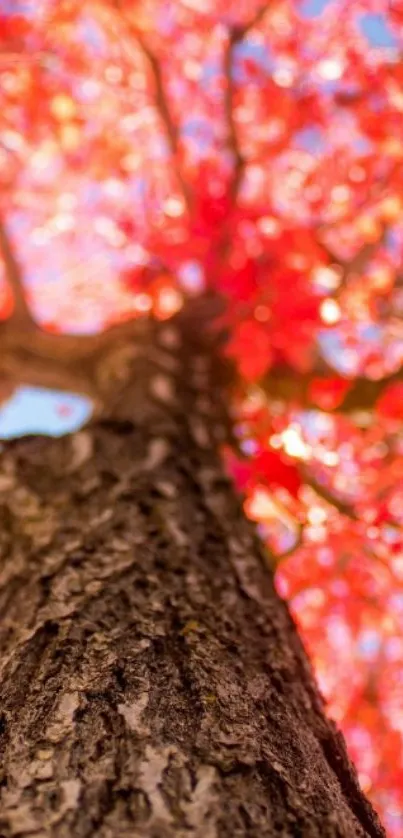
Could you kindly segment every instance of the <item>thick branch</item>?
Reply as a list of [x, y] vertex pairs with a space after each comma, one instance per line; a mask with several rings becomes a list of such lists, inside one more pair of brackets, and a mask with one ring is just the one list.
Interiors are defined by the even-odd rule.
[[[311, 399], [309, 391], [312, 379], [318, 376], [335, 378], [336, 372], [323, 363], [319, 369], [315, 369], [307, 374], [302, 374], [291, 367], [284, 365], [273, 370], [266, 376], [262, 386], [269, 399], [283, 401], [299, 405], [303, 409], [318, 409], [318, 405]], [[362, 377], [358, 377], [352, 381], [352, 387], [347, 393], [342, 403], [333, 409], [328, 407], [326, 412], [334, 412], [351, 413], [372, 410], [382, 394], [389, 385], [399, 381], [403, 381], [403, 366], [394, 373], [375, 381]]]
[[[93, 397], [96, 389], [96, 370], [105, 360], [109, 354], [134, 342], [143, 334], [148, 321], [143, 318], [117, 324], [100, 333], [91, 335], [70, 335], [45, 332], [38, 329], [32, 331], [16, 328], [14, 318], [0, 325], [0, 376], [10, 378], [17, 384], [26, 384], [79, 392]], [[336, 372], [323, 364], [320, 368], [303, 375], [289, 366], [276, 367], [261, 383], [269, 399], [297, 404], [303, 409], [317, 409], [317, 405], [310, 396], [309, 390], [312, 379], [317, 376], [334, 376]], [[387, 386], [403, 379], [403, 367], [396, 372], [375, 382], [362, 377], [356, 378], [342, 403], [334, 410], [346, 413], [372, 410]], [[186, 305], [186, 316], [191, 324], [197, 323], [199, 328], [202, 320], [207, 322], [217, 316], [216, 300], [205, 297]]]
[[5, 269], [5, 275], [13, 294], [14, 300], [14, 311], [12, 317], [18, 328], [34, 327], [34, 322], [26, 299], [22, 271], [14, 252], [14, 248], [3, 220], [0, 217], [0, 253], [2, 257]]
[[117, 351], [119, 347], [135, 340], [142, 328], [140, 321], [136, 320], [116, 325], [99, 334], [89, 335], [69, 335], [46, 332], [38, 328], [32, 330], [22, 329], [13, 317], [0, 325], [0, 377], [12, 381], [15, 386], [27, 385], [80, 393], [96, 400], [98, 395], [97, 380], [98, 370], [109, 354]]
[[[12, 317], [0, 325], [0, 377], [12, 381], [16, 387], [23, 384], [80, 393], [93, 399], [100, 409], [123, 377], [137, 346], [143, 346], [153, 328], [153, 320], [147, 316], [116, 324], [100, 333], [88, 335], [74, 335], [45, 332], [38, 327], [33, 331], [21, 329]], [[197, 334], [205, 331], [204, 342], [211, 340], [217, 343], [221, 340], [220, 332], [212, 328], [210, 337], [209, 326], [213, 327], [215, 318], [222, 312], [222, 302], [217, 296], [206, 294], [190, 301], [170, 324], [174, 325], [176, 320], [182, 322], [189, 333]]]

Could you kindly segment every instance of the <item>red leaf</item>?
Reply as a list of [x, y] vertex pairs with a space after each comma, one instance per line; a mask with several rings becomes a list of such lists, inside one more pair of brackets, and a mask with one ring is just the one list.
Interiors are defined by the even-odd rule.
[[377, 402], [376, 407], [377, 412], [382, 416], [389, 419], [399, 420], [403, 420], [403, 382], [397, 382], [388, 386], [384, 393], [380, 397]]
[[123, 217], [119, 222], [119, 226], [123, 233], [129, 238], [133, 238], [136, 231], [136, 226], [132, 218], [128, 217]]
[[248, 320], [236, 325], [234, 330], [234, 334], [228, 345], [227, 350], [228, 354], [236, 359], [241, 373], [247, 380], [253, 380], [258, 378], [265, 373], [270, 366], [272, 361], [272, 352], [270, 335], [262, 325], [253, 320]]
[[224, 458], [226, 467], [237, 487], [240, 492], [244, 492], [250, 480], [252, 474], [253, 464], [249, 461], [241, 460], [230, 448], [226, 447], [223, 451]]
[[281, 454], [272, 450], [266, 450], [257, 457], [254, 465], [256, 473], [259, 477], [264, 477], [265, 482], [269, 485], [286, 488], [291, 495], [297, 496], [299, 490], [302, 482], [299, 472], [296, 466], [291, 463], [286, 461]]
[[138, 266], [131, 268], [124, 271], [121, 278], [122, 283], [125, 289], [132, 292], [138, 291], [141, 281], [141, 270]]
[[308, 393], [310, 400], [323, 410], [333, 410], [342, 404], [346, 395], [352, 387], [352, 382], [338, 377], [313, 379], [310, 384]]

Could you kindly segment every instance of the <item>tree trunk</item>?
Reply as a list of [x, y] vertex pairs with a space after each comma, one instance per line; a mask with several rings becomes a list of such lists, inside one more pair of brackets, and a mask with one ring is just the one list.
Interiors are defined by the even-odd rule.
[[[172, 326], [155, 327], [153, 348], [144, 338], [144, 352], [135, 347], [130, 355], [131, 377], [110, 405], [110, 417], [62, 440], [32, 437], [5, 444], [1, 456], [0, 491], [0, 646], [2, 663], [0, 673], [0, 837], [39, 838], [124, 838], [224, 838], [277, 836], [307, 838], [382, 836], [384, 832], [359, 787], [340, 735], [326, 717], [309, 665], [286, 606], [278, 597], [260, 545], [221, 467], [218, 449], [224, 426], [219, 365], [212, 351]], [[121, 373], [122, 353], [117, 352], [114, 374]]]

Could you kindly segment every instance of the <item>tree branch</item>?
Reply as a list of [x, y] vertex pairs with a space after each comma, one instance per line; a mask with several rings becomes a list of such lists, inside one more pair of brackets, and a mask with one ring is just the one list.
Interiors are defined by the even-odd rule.
[[12, 292], [14, 300], [14, 310], [12, 315], [12, 319], [15, 325], [20, 329], [35, 328], [35, 324], [26, 299], [22, 271], [14, 252], [14, 248], [3, 220], [0, 217], [0, 253], [2, 257], [5, 269], [5, 275]]
[[320, 246], [326, 253], [331, 263], [339, 266], [342, 270], [340, 283], [333, 296], [337, 297], [344, 288], [349, 277], [363, 273], [367, 268], [370, 262], [375, 255], [378, 249], [384, 242], [387, 231], [386, 224], [382, 229], [381, 234], [377, 240], [372, 242], [365, 242], [352, 259], [348, 260], [341, 260], [324, 242], [320, 241]]
[[[110, 391], [120, 382], [126, 357], [135, 356], [137, 348], [154, 345], [155, 320], [147, 315], [118, 323], [99, 333], [87, 335], [58, 334], [44, 331], [38, 326], [33, 330], [21, 329], [18, 322], [12, 317], [0, 324], [0, 377], [15, 385], [28, 385], [73, 392], [88, 396], [101, 408]], [[223, 309], [220, 299], [207, 293], [198, 298], [191, 299], [184, 308], [171, 322], [172, 327], [178, 326], [181, 331], [192, 336], [202, 342], [207, 346], [210, 341], [218, 344], [222, 338], [221, 333], [207, 330], [205, 336], [202, 324], [211, 325]]]
[[309, 469], [304, 465], [300, 463], [299, 468], [301, 478], [304, 484], [308, 486], [320, 497], [336, 509], [342, 514], [355, 521], [359, 520], [352, 505], [349, 503], [344, 501], [332, 492], [333, 491], [314, 478]]
[[163, 80], [160, 62], [145, 42], [143, 36], [137, 32], [135, 36], [140, 47], [149, 64], [153, 77], [155, 89], [155, 103], [166, 132], [170, 149], [174, 162], [175, 172], [188, 210], [190, 210], [192, 205], [192, 198], [189, 186], [185, 179], [179, 162], [180, 150], [180, 133], [177, 125], [172, 116]]
[[[337, 377], [338, 373], [323, 362], [320, 367], [307, 374], [302, 374], [290, 366], [284, 365], [272, 369], [262, 382], [262, 386], [269, 399], [296, 404], [302, 409], [320, 409], [310, 396], [309, 390], [312, 380], [317, 377]], [[403, 380], [403, 366], [397, 371], [378, 380], [372, 380], [360, 376], [352, 380], [352, 385], [341, 404], [334, 408], [327, 408], [326, 412], [335, 413], [339, 412], [344, 413], [365, 412], [373, 409], [378, 399], [389, 385]]]
[[234, 115], [235, 86], [234, 79], [234, 56], [236, 47], [243, 41], [251, 30], [260, 23], [269, 9], [271, 4], [270, 0], [263, 4], [252, 19], [246, 24], [242, 26], [235, 26], [230, 29], [227, 48], [224, 57], [223, 67], [226, 84], [224, 107], [228, 131], [228, 145], [234, 157], [234, 166], [229, 189], [229, 193], [232, 200], [236, 199], [242, 180], [246, 164], [246, 160], [241, 152]]
[[162, 77], [161, 67], [158, 60], [146, 43], [142, 35], [137, 31], [135, 37], [142, 51], [145, 56], [152, 71], [155, 86], [157, 107], [165, 127], [168, 138], [171, 151], [174, 156], [178, 156], [179, 146], [179, 133], [178, 128], [171, 115]]
[[175, 173], [188, 210], [190, 212], [192, 205], [192, 195], [188, 184], [183, 174], [179, 160], [180, 154], [180, 134], [178, 126], [173, 119], [163, 78], [160, 62], [147, 43], [143, 35], [136, 25], [127, 19], [121, 7], [119, 0], [115, 0], [115, 7], [119, 14], [119, 20], [123, 22], [127, 32], [137, 43], [151, 71], [155, 89], [155, 105], [163, 124], [172, 156]]
[[232, 153], [234, 160], [234, 166], [229, 188], [229, 195], [232, 200], [236, 199], [240, 186], [246, 164], [246, 160], [242, 154], [239, 143], [234, 115], [234, 107], [235, 89], [233, 75], [234, 51], [238, 41], [236, 30], [230, 34], [227, 48], [224, 58], [224, 73], [226, 81], [226, 87], [224, 104], [228, 135], [228, 145]]
[[88, 335], [75, 335], [51, 333], [42, 330], [38, 327], [34, 330], [20, 329], [19, 323], [12, 317], [0, 325], [0, 376], [13, 382], [15, 386], [28, 385], [75, 392], [97, 400], [99, 394], [97, 385], [98, 371], [104, 361], [115, 347], [131, 343], [140, 338], [144, 325], [144, 318], [127, 321], [113, 326], [100, 333]]
[[243, 40], [249, 32], [259, 24], [263, 19], [270, 8], [272, 4], [272, 0], [266, 0], [266, 2], [262, 4], [251, 19], [244, 24], [234, 27], [234, 31], [237, 35], [238, 41]]

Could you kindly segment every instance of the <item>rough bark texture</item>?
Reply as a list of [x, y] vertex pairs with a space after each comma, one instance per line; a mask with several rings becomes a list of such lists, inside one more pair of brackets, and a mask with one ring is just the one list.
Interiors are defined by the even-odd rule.
[[0, 836], [138, 838], [222, 838], [278, 836], [298, 838], [378, 838], [385, 833], [359, 788], [340, 733], [324, 716], [322, 702], [289, 613], [276, 594], [263, 552], [221, 468], [217, 447], [223, 432], [215, 361], [189, 341], [184, 347], [179, 331], [166, 326], [158, 332], [159, 348], [132, 351], [131, 384], [110, 404], [113, 417], [64, 439], [28, 438], [5, 445], [1, 454], [0, 491], [0, 653]]

